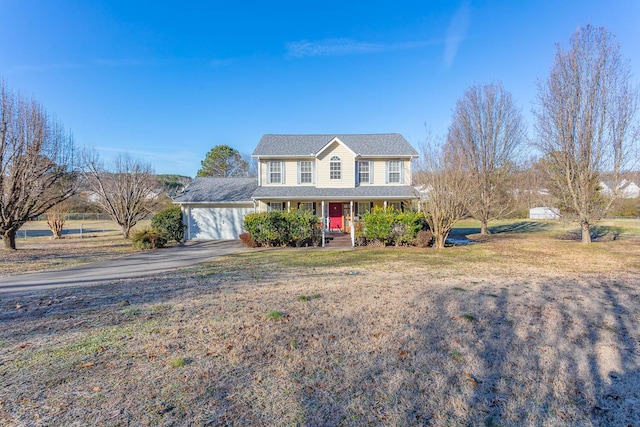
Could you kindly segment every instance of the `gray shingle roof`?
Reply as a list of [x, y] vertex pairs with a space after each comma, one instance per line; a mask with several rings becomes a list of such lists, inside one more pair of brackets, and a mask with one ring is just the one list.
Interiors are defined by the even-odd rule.
[[174, 199], [174, 203], [209, 203], [224, 202], [228, 203], [237, 202], [251, 202], [253, 193], [258, 186], [257, 178], [226, 178], [200, 177], [193, 180], [178, 197]]
[[323, 188], [292, 186], [268, 186], [257, 188], [253, 195], [254, 199], [284, 199], [307, 200], [315, 200], [324, 199], [328, 200], [371, 199], [399, 199], [403, 200], [419, 198], [414, 188], [409, 186], [363, 186], [352, 188]]
[[403, 136], [397, 133], [389, 133], [387, 134], [334, 134], [300, 135], [265, 134], [254, 151], [252, 156], [314, 156], [333, 139], [337, 137], [354, 152], [364, 157], [373, 156], [393, 156], [414, 157], [419, 155]]

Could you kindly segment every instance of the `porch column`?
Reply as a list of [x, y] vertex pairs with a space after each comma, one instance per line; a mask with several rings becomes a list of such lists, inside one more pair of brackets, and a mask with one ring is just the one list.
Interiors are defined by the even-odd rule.
[[289, 199], [287, 202], [287, 211], [290, 211], [291, 209], [291, 202]]
[[388, 201], [384, 200], [384, 207], [386, 210], [387, 206], [387, 202]]
[[322, 225], [321, 223], [322, 235], [322, 247], [325, 247], [325, 202], [323, 199], [321, 202], [321, 212], [322, 212], [321, 217]]
[[355, 230], [354, 215], [353, 208], [354, 204], [353, 201], [350, 201], [350, 223], [351, 221], [350, 228], [350, 234], [352, 246], [353, 248], [355, 245]]

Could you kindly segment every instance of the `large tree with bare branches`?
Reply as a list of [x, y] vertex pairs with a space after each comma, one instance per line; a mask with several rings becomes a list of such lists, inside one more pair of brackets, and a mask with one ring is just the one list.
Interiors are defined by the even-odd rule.
[[76, 175], [74, 168], [74, 142], [72, 136], [64, 131], [63, 127], [48, 115], [37, 101], [12, 93], [0, 81], [0, 232], [6, 249], [16, 249], [15, 233], [29, 220], [42, 214], [57, 204], [67, 199], [73, 194]]
[[[572, 36], [567, 51], [558, 45], [554, 62], [548, 80], [538, 83], [538, 105], [535, 111], [537, 118], [537, 146], [542, 151], [551, 186], [560, 201], [563, 213], [570, 216], [581, 225], [582, 243], [591, 243], [590, 228], [604, 216], [617, 196], [617, 191], [625, 163], [632, 158], [631, 151], [637, 140], [637, 131], [634, 127], [634, 119], [637, 110], [638, 92], [632, 84], [628, 63], [623, 60], [617, 39], [604, 28], [596, 28], [589, 25], [580, 29]], [[604, 180], [608, 183], [609, 191], [602, 191]]]
[[131, 230], [138, 222], [146, 217], [152, 210], [156, 202], [154, 190], [158, 184], [153, 174], [153, 170], [149, 164], [125, 154], [120, 155], [115, 158], [111, 167], [106, 167], [96, 153], [85, 153], [83, 177], [89, 187], [97, 196], [97, 204], [120, 226], [124, 239], [128, 238]]
[[437, 145], [432, 138], [428, 137], [427, 141], [421, 148], [421, 158], [417, 165], [417, 169], [414, 175], [414, 183], [420, 186], [421, 204], [427, 222], [434, 236], [434, 248], [441, 249], [445, 247], [446, 240], [455, 222], [463, 218], [466, 213], [465, 202], [469, 196], [471, 186], [465, 172], [458, 162], [453, 161], [451, 157], [446, 155], [442, 147]]
[[471, 86], [457, 102], [449, 129], [446, 145], [446, 150], [460, 165], [467, 175], [473, 189], [466, 202], [467, 209], [472, 216], [481, 222], [481, 234], [488, 234], [488, 222], [507, 214], [513, 209], [510, 199], [510, 179], [519, 149], [526, 140], [526, 130], [520, 109], [516, 105], [510, 93], [499, 83]]

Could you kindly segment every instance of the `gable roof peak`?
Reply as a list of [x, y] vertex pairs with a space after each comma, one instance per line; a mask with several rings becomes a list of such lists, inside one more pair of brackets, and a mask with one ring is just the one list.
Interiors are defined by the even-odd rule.
[[384, 133], [380, 134], [264, 134], [253, 153], [254, 157], [314, 156], [320, 153], [331, 143], [337, 139], [351, 151], [364, 157], [368, 156], [417, 157], [418, 153], [400, 133]]

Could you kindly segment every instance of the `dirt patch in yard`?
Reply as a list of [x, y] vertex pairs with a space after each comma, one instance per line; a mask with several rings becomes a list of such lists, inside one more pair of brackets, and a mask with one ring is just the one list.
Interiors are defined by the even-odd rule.
[[441, 251], [389, 249], [342, 251], [313, 250], [275, 250], [224, 257], [207, 264], [151, 278], [0, 298], [0, 422], [4, 425], [430, 425], [640, 425], [640, 245], [632, 241], [612, 241], [590, 246], [523, 234], [494, 236], [485, 243]]

